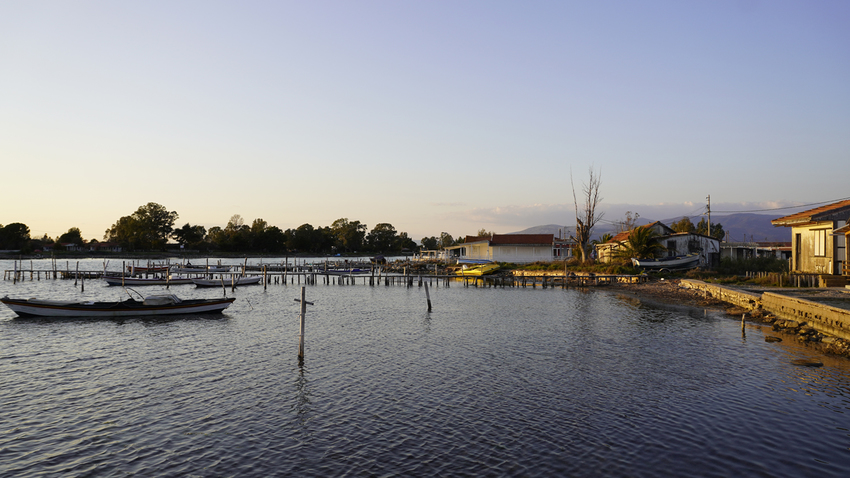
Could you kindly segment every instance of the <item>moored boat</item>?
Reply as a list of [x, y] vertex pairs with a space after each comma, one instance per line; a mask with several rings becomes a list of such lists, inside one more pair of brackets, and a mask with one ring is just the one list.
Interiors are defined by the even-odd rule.
[[631, 258], [633, 265], [646, 269], [655, 270], [674, 270], [691, 269], [697, 267], [701, 256], [697, 253], [691, 253], [693, 254], [664, 258], [641, 259]]
[[193, 283], [191, 278], [183, 277], [172, 277], [168, 278], [162, 277], [145, 278], [131, 277], [122, 277], [108, 276], [103, 278], [109, 286], [131, 286], [154, 285], [174, 285], [189, 284]]
[[148, 296], [141, 301], [131, 298], [124, 301], [110, 302], [42, 300], [33, 298], [29, 299], [13, 299], [8, 297], [0, 298], [0, 301], [21, 317], [84, 317], [99, 318], [172, 315], [202, 313], [220, 313], [235, 301], [235, 298], [201, 299], [192, 299], [182, 300], [172, 294]]
[[190, 281], [199, 287], [209, 287], [234, 286], [232, 285], [240, 286], [258, 284], [262, 282], [262, 276], [253, 276], [251, 277], [239, 277], [234, 280], [229, 278], [213, 279], [192, 278]]
[[500, 268], [499, 264], [495, 263], [489, 263], [472, 266], [465, 266], [456, 272], [457, 275], [464, 276], [480, 276], [492, 273]]

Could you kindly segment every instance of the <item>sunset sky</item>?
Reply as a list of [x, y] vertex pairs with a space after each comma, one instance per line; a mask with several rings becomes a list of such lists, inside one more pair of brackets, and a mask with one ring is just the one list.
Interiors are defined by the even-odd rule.
[[710, 194], [713, 213], [767, 209], [850, 198], [850, 5], [848, 1], [426, 1], [201, 1], [5, 1], [0, 4], [0, 224], [23, 222], [35, 237], [59, 235], [78, 226], [86, 239], [102, 239], [106, 228], [150, 201], [179, 213], [178, 225], [224, 226], [234, 213], [286, 229], [309, 223], [319, 228], [343, 217], [368, 224], [389, 223], [413, 237], [472, 234], [482, 228], [503, 234], [542, 224], [575, 224], [571, 177], [579, 190], [591, 166], [601, 173], [605, 219], [618, 221], [628, 209], [653, 219], [702, 214]]

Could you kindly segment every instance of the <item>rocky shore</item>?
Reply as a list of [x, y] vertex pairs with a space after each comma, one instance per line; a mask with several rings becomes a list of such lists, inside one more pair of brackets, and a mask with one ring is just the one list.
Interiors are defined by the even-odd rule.
[[651, 302], [662, 304], [721, 310], [731, 317], [740, 318], [744, 316], [747, 321], [771, 326], [775, 335], [766, 336], [765, 341], [778, 342], [785, 340], [793, 340], [813, 348], [822, 353], [850, 358], [850, 341], [826, 335], [818, 332], [805, 322], [779, 319], [773, 315], [760, 309], [750, 311], [732, 306], [726, 302], [710, 297], [706, 297], [697, 290], [679, 287], [678, 280], [654, 280], [647, 283], [611, 285], [617, 292]]

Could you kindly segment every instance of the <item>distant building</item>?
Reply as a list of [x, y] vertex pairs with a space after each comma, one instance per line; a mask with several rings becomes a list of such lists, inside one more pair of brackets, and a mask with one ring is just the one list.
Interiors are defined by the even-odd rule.
[[[700, 234], [684, 232], [678, 233], [671, 228], [658, 221], [639, 227], [640, 228], [651, 228], [657, 235], [656, 241], [666, 248], [663, 255], [668, 257], [672, 257], [694, 253], [700, 253], [699, 267], [712, 267], [718, 263], [720, 255], [720, 243], [718, 239]], [[610, 240], [604, 243], [595, 245], [600, 262], [611, 262], [623, 245], [627, 245], [630, 236], [634, 229], [619, 233]]]
[[727, 258], [735, 260], [741, 260], [759, 257], [774, 257], [779, 259], [790, 260], [791, 256], [791, 242], [725, 242], [720, 244], [721, 252], [721, 258]]
[[563, 260], [571, 251], [570, 242], [560, 239], [556, 240], [553, 234], [494, 234], [490, 237], [467, 236], [464, 243], [446, 248], [451, 259], [460, 260], [484, 260], [501, 262], [526, 263], [544, 261]]
[[770, 222], [776, 227], [791, 227], [791, 270], [795, 272], [837, 275], [841, 275], [845, 272], [847, 236], [835, 232], [842, 231], [850, 218], [850, 200], [846, 200], [775, 219]]

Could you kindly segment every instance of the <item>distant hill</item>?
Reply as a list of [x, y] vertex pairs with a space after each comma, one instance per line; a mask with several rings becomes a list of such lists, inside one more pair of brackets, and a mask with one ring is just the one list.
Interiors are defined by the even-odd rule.
[[[782, 242], [787, 242], [791, 240], [790, 231], [786, 228], [774, 226], [769, 222], [779, 216], [748, 213], [738, 213], [722, 216], [712, 216], [712, 222], [721, 224], [725, 231], [729, 231], [729, 240], [733, 242], [755, 241]], [[568, 237], [574, 232], [574, 226], [565, 226], [554, 224], [548, 224], [528, 228], [524, 230], [511, 233], [512, 234], [552, 234], [556, 237], [566, 228]], [[608, 224], [599, 224], [593, 229], [595, 239], [606, 233], [616, 233], [616, 226]], [[681, 216], [660, 221], [663, 223], [669, 225], [680, 220]], [[644, 225], [655, 221], [650, 219], [640, 218], [639, 223]], [[695, 225], [700, 218], [692, 218]]]

